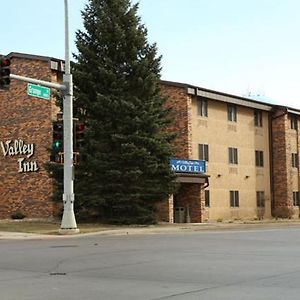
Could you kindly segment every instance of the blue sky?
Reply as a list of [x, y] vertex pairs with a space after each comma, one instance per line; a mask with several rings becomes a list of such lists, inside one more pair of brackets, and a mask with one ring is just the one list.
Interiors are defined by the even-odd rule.
[[[162, 63], [162, 79], [193, 84], [202, 87], [238, 95], [259, 95], [264, 99], [271, 99], [274, 103], [300, 108], [300, 0], [294, 0], [137, 0], [140, 4], [139, 14], [148, 30], [148, 41], [157, 43], [158, 51], [163, 56]], [[0, 53], [19, 52], [29, 53], [60, 58], [64, 59], [64, 0], [43, 1], [39, 0], [10, 0], [8, 6], [10, 13], [6, 16], [1, 13], [0, 28], [0, 34], [1, 38]], [[82, 27], [81, 11], [88, 0], [69, 0], [71, 50], [76, 53], [76, 48], [74, 42], [76, 30]]]

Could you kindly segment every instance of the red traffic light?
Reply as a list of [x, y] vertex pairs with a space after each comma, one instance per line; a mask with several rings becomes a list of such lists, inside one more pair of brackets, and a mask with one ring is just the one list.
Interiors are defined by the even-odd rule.
[[76, 131], [84, 131], [85, 127], [85, 124], [83, 123], [77, 123], [76, 126]]
[[9, 58], [6, 58], [0, 57], [0, 89], [6, 89], [9, 87], [10, 83], [10, 67], [11, 62]]
[[11, 62], [10, 59], [6, 58], [8, 59], [1, 59], [1, 67], [6, 67], [10, 66]]

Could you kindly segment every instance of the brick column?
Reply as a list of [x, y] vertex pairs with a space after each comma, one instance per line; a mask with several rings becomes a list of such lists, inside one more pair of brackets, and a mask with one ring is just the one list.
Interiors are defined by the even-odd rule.
[[288, 114], [283, 111], [278, 111], [277, 115], [273, 116], [272, 125], [272, 140], [273, 170], [274, 200], [273, 214], [277, 212], [281, 209], [285, 209], [292, 208], [293, 204], [292, 202], [292, 198], [291, 163], [291, 146], [289, 142], [289, 133], [288, 133], [290, 126]]

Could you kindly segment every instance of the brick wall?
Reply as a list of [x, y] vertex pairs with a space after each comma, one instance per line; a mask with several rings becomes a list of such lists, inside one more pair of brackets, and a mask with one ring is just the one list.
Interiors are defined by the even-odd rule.
[[288, 115], [283, 111], [278, 110], [274, 116], [272, 122], [272, 143], [273, 169], [274, 203], [273, 210], [280, 207], [292, 207], [292, 186], [290, 173], [291, 167], [291, 146], [289, 142], [289, 122]]
[[[0, 141], [5, 148], [0, 146], [0, 218], [9, 218], [14, 211], [21, 210], [27, 217], [48, 217], [52, 215], [56, 207], [49, 198], [52, 194], [53, 186], [52, 181], [49, 177], [44, 167], [44, 163], [49, 161], [49, 154], [47, 150], [51, 147], [52, 127], [52, 118], [55, 110], [53, 107], [54, 100], [50, 101], [27, 96], [27, 84], [20, 81], [12, 80], [10, 89], [6, 91], [0, 91], [0, 109], [1, 113], [0, 122]], [[16, 57], [12, 57], [11, 72], [16, 74], [43, 80], [50, 81], [53, 76], [53, 71], [50, 70], [49, 60], [31, 59]], [[22, 153], [14, 153], [13, 148], [10, 149], [10, 154], [4, 155], [3, 150], [7, 150], [8, 141], [11, 141], [10, 146], [14, 146], [15, 142], [17, 146], [22, 146], [22, 143], [35, 146], [33, 155]], [[21, 170], [26, 170], [29, 172], [18, 172]], [[22, 149], [26, 152], [27, 145]]]
[[171, 117], [174, 122], [169, 126], [170, 132], [175, 132], [177, 136], [175, 141], [173, 144], [175, 149], [176, 157], [183, 159], [190, 159], [192, 156], [192, 146], [191, 142], [192, 138], [191, 121], [191, 97], [187, 93], [185, 87], [180, 87], [169, 85], [162, 84], [161, 88], [162, 92], [168, 98], [167, 103], [167, 107], [172, 107]]

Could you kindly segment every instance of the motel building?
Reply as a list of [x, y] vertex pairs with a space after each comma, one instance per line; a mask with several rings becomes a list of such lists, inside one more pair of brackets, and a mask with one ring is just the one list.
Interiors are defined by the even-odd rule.
[[[168, 97], [167, 105], [173, 108], [171, 117], [174, 121], [168, 130], [178, 134], [174, 144], [176, 155], [170, 161], [170, 166], [176, 173], [179, 187], [176, 193], [158, 206], [158, 220], [173, 223], [195, 223], [222, 220], [242, 220], [267, 219], [276, 216], [299, 218], [299, 162], [298, 155], [300, 148], [299, 124], [300, 110], [283, 106], [279, 106], [182, 83], [161, 81], [162, 93]], [[36, 94], [26, 82], [12, 80], [9, 89], [0, 91], [0, 219], [10, 218], [13, 213], [20, 211], [30, 218], [43, 218], [55, 216], [60, 206], [52, 201], [53, 183], [45, 169], [45, 163], [49, 162], [53, 135], [53, 125], [58, 119], [60, 111], [56, 105], [53, 90], [48, 96]], [[8, 55], [11, 59], [11, 73], [51, 82], [62, 82], [64, 62], [56, 58], [12, 52]]]

